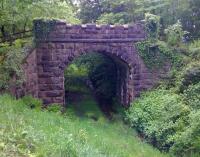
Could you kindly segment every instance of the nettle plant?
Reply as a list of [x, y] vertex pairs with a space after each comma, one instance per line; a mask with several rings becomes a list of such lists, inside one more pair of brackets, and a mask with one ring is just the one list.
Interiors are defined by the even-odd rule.
[[164, 32], [166, 35], [167, 39], [167, 43], [171, 46], [176, 46], [180, 45], [182, 38], [183, 40], [184, 35], [188, 34], [189, 32], [183, 30], [183, 27], [180, 21], [178, 19], [177, 23], [173, 24], [175, 25], [170, 25], [167, 29], [166, 28]]
[[160, 27], [160, 16], [154, 15], [155, 14], [146, 13], [145, 16], [145, 25], [148, 37], [148, 38], [151, 42], [155, 42], [157, 41], [159, 37]]

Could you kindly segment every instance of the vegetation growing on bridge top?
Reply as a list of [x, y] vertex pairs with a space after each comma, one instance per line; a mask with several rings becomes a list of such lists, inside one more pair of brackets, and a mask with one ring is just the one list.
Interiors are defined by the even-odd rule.
[[50, 32], [52, 32], [54, 30], [56, 23], [57, 20], [55, 19], [35, 19], [33, 22], [33, 29], [34, 43], [35, 41], [36, 45], [40, 43], [39, 42], [47, 40], [49, 37]]
[[[145, 65], [150, 69], [153, 69], [158, 68], [156, 69], [163, 68], [163, 66], [167, 64], [165, 63], [170, 63], [177, 67], [180, 67], [183, 63], [183, 54], [188, 48], [182, 42], [184, 38], [184, 37], [189, 33], [185, 31], [184, 32], [183, 27], [179, 20], [178, 22], [174, 24], [169, 26], [164, 30], [163, 34], [161, 34], [161, 30], [160, 17], [155, 15], [150, 14], [146, 14], [145, 21], [145, 26], [147, 34], [147, 39], [146, 41], [137, 43], [137, 48], [139, 52], [140, 55], [144, 61]], [[161, 38], [165, 37], [166, 42]]]

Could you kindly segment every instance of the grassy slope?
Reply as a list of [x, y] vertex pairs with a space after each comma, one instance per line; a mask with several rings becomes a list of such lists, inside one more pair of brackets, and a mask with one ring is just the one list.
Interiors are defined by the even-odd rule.
[[97, 121], [87, 118], [79, 118], [71, 112], [66, 112], [67, 116], [62, 116], [57, 113], [52, 113], [45, 111], [29, 110], [21, 100], [16, 101], [7, 95], [0, 96], [0, 122], [1, 120], [0, 129], [0, 156], [55, 156], [74, 156], [89, 157], [87, 156], [98, 157], [108, 156], [112, 157], [116, 156], [121, 157], [167, 157], [146, 143], [140, 141], [133, 130], [124, 125], [121, 121], [111, 122], [101, 118]]

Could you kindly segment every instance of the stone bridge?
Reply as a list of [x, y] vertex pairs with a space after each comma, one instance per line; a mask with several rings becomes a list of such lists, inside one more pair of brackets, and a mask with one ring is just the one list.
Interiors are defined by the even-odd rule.
[[[152, 75], [145, 66], [137, 51], [135, 44], [137, 42], [145, 40], [145, 33], [143, 24], [125, 25], [97, 25], [93, 24], [79, 25], [74, 25], [68, 24], [62, 21], [57, 21], [53, 24], [52, 28], [48, 30], [48, 36], [44, 36], [44, 31], [39, 22], [35, 21], [34, 26], [39, 33], [35, 35], [36, 40], [39, 44], [37, 46], [27, 57], [24, 65], [26, 80], [24, 87], [24, 94], [30, 94], [37, 98], [42, 99], [44, 104], [47, 105], [54, 103], [65, 104], [64, 74], [64, 69], [76, 58], [86, 53], [93, 52], [101, 53], [113, 59], [118, 66], [118, 72], [117, 95], [122, 104], [126, 106], [138, 96], [142, 90], [151, 88], [154, 83]], [[43, 38], [40, 38], [41, 34], [43, 34]]]

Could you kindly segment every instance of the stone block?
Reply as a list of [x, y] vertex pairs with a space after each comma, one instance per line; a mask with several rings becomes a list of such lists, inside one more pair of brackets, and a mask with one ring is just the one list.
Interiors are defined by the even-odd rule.
[[46, 97], [60, 97], [64, 96], [64, 91], [62, 90], [63, 91], [56, 90], [51, 91], [45, 92]]
[[[41, 41], [37, 49], [26, 58], [26, 63], [24, 67], [27, 80], [25, 89], [26, 93], [29, 93], [42, 99], [45, 105], [56, 103], [63, 104], [65, 99], [64, 86], [64, 68], [70, 64], [74, 59], [88, 52], [95, 51], [109, 56], [120, 65], [119, 67], [127, 67], [125, 68], [121, 68], [118, 80], [118, 90], [117, 92], [123, 104], [127, 104], [134, 99], [135, 96], [139, 96], [140, 92], [146, 89], [151, 88], [157, 77], [162, 75], [158, 75], [159, 71], [155, 71], [152, 76], [144, 64], [135, 47], [134, 42], [145, 39], [145, 33], [143, 25], [138, 24], [134, 25], [120, 25], [116, 26], [106, 25], [97, 25], [93, 24], [85, 25], [75, 25], [67, 24], [62, 21], [58, 21], [54, 30], [50, 34], [50, 38], [45, 41]], [[126, 73], [130, 70], [130, 74]], [[170, 68], [166, 68], [167, 71]]]

